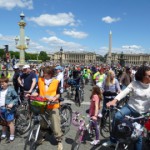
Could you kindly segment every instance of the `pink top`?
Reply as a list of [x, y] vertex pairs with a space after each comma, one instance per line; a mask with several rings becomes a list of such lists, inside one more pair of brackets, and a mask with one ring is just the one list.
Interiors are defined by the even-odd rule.
[[89, 113], [90, 116], [94, 116], [95, 114], [95, 102], [97, 101], [99, 105], [99, 101], [100, 102], [98, 95], [95, 94], [95, 96], [94, 94], [91, 100], [90, 108]]

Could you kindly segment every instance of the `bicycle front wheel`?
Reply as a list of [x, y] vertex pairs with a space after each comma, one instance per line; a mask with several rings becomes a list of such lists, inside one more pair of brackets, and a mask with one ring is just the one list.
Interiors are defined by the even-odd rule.
[[28, 130], [29, 132], [29, 130], [31, 126], [31, 122], [32, 118], [31, 120], [31, 115], [29, 111], [30, 110], [25, 109], [24, 107], [20, 105], [17, 110], [16, 119], [15, 121], [16, 131], [21, 135], [25, 134]]
[[25, 142], [24, 150], [36, 150], [37, 146], [37, 141], [39, 134], [40, 128], [40, 124], [36, 124], [38, 125], [34, 125], [31, 129], [28, 136], [27, 137], [26, 141]]
[[101, 117], [100, 126], [100, 133], [104, 138], [108, 138], [110, 136], [109, 127], [110, 129], [109, 120], [109, 115], [107, 111], [105, 114], [104, 112], [102, 119]]
[[64, 134], [65, 135], [70, 129], [72, 118], [72, 110], [70, 106], [67, 105], [69, 104], [63, 104], [62, 106], [61, 104], [60, 113], [61, 123], [61, 127], [62, 131]]
[[83, 132], [85, 131], [82, 131], [78, 130], [76, 134], [76, 136], [71, 148], [71, 150], [79, 150], [80, 147], [82, 142], [83, 136]]

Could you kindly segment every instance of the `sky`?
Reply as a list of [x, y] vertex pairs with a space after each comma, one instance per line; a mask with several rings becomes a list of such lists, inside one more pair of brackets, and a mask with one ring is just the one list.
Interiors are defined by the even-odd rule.
[[47, 53], [51, 53], [59, 51], [62, 46], [63, 51], [72, 51], [81, 52], [85, 51], [90, 52], [94, 52], [98, 54], [104, 55], [108, 52], [109, 46], [109, 36], [110, 30], [112, 33], [112, 52], [115, 53], [143, 53], [150, 54], [150, 0], [0, 0], [0, 48], [4, 48], [4, 45], [9, 45], [9, 50], [20, 51], [16, 48], [15, 41], [15, 37], [20, 35], [20, 29], [18, 23], [20, 20], [20, 14], [23, 12], [25, 16], [25, 21], [27, 24], [25, 28], [25, 35], [29, 37], [30, 41], [29, 46], [26, 52], [38, 53], [41, 51], [46, 51]]

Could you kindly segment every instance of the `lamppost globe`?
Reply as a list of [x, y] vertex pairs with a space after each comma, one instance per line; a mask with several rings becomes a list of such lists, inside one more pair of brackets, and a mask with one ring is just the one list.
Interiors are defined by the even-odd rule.
[[63, 52], [62, 46], [60, 49], [60, 52]]
[[30, 40], [30, 38], [29, 37], [24, 38], [26, 39], [26, 43], [28, 47]]
[[16, 36], [15, 41], [16, 45], [18, 45], [19, 38], [20, 37]]

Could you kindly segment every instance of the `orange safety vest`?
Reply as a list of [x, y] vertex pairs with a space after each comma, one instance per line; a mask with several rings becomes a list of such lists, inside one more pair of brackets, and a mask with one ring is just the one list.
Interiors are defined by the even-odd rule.
[[[47, 96], [56, 96], [57, 92], [56, 94], [58, 86], [59, 82], [57, 79], [53, 79], [49, 86], [47, 92], [45, 88], [44, 78], [39, 78], [38, 82], [39, 92], [40, 96], [46, 97]], [[46, 107], [49, 109], [55, 109], [60, 107], [60, 104], [58, 103], [56, 104], [50, 104]]]

